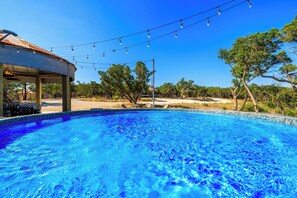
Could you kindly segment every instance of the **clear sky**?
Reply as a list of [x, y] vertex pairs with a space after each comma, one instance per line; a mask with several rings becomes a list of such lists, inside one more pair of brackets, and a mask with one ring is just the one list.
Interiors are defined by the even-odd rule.
[[[84, 47], [74, 47], [74, 53], [70, 48], [62, 49], [54, 49], [54, 53], [72, 60], [72, 56], [91, 54], [88, 61], [85, 57], [76, 57], [78, 61], [105, 63], [118, 63], [133, 62], [139, 60], [156, 59], [156, 86], [166, 82], [171, 82], [175, 83], [183, 77], [193, 80], [199, 85], [226, 87], [230, 85], [231, 78], [228, 65], [217, 58], [218, 48], [230, 48], [236, 38], [252, 33], [265, 31], [275, 27], [280, 28], [293, 19], [297, 13], [297, 0], [251, 0], [252, 8], [248, 8], [247, 2], [217, 17], [211, 18], [211, 25], [207, 28], [206, 21], [178, 32], [178, 36], [176, 40], [173, 34], [150, 43], [150, 48], [145, 44], [130, 49], [128, 54], [123, 51], [107, 54], [103, 60], [102, 52], [120, 48], [148, 40], [146, 33], [122, 40], [122, 46], [116, 41], [96, 45], [95, 51], [91, 45]], [[218, 0], [132, 0], [49, 0], [40, 1], [34, 0], [3, 0], [0, 7], [1, 19], [1, 28], [16, 32], [20, 37], [41, 47], [71, 45], [92, 42], [117, 37], [144, 30], [189, 16], [198, 12], [206, 10], [228, 1]], [[82, 68], [78, 67], [76, 74], [76, 80], [87, 83], [91, 80], [99, 81], [99, 75], [94, 69]], [[152, 38], [179, 28], [179, 23], [150, 32]], [[215, 10], [182, 22], [185, 26], [218, 12]], [[95, 65], [105, 71], [107, 65]], [[255, 83], [268, 83], [256, 78]], [[146, 65], [151, 69], [151, 62]], [[233, 5], [242, 1], [237, 0]], [[223, 10], [229, 6], [220, 8]], [[84, 66], [87, 64], [78, 64]]]

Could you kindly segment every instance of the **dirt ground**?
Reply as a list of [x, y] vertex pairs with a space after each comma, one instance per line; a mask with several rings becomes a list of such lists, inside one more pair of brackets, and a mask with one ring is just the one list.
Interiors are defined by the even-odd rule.
[[[80, 99], [73, 99], [71, 100], [72, 110], [89, 110], [93, 108], [122, 108], [122, 104], [123, 104], [127, 106], [130, 104], [127, 102], [120, 102], [110, 101], [104, 102], [88, 101]], [[199, 100], [179, 99], [171, 99], [157, 98], [155, 101], [155, 105], [164, 106], [172, 104], [206, 104], [212, 104], [214, 103], [219, 104], [223, 104], [230, 103], [230, 101], [229, 100], [214, 98], [210, 99], [212, 100], [204, 101]], [[43, 99], [42, 112], [43, 113], [61, 112], [62, 110], [62, 100], [60, 99]], [[142, 104], [146, 104], [148, 105], [152, 103], [153, 102], [141, 102]]]

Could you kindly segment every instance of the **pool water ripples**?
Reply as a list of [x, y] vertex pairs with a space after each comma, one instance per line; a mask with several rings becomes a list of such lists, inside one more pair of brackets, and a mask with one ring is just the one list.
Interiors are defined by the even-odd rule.
[[[297, 196], [297, 131], [296, 127], [259, 119], [236, 116], [189, 112], [145, 111], [131, 111], [119, 113], [115, 112], [71, 116], [61, 120], [53, 119], [25, 122], [0, 127], [0, 139], [4, 141], [0, 150], [0, 197], [50, 196], [61, 197], [167, 197], [234, 197]], [[12, 137], [17, 134], [17, 138]]]

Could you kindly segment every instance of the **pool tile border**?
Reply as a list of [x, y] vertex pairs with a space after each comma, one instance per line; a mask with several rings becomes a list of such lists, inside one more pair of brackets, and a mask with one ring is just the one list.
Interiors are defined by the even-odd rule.
[[22, 116], [12, 118], [8, 118], [0, 119], [0, 126], [4, 126], [3, 125], [15, 123], [28, 121], [32, 121], [40, 119], [46, 119], [55, 118], [63, 116], [81, 115], [84, 114], [86, 115], [91, 114], [105, 112], [114, 112], [119, 111], [117, 112], [134, 111], [175, 111], [194, 112], [214, 114], [240, 116], [252, 118], [257, 118], [259, 119], [272, 121], [294, 126], [297, 126], [297, 118], [292, 117], [275, 115], [258, 113], [250, 112], [226, 111], [227, 110], [214, 110], [192, 109], [183, 109], [179, 108], [171, 109], [164, 109], [151, 108], [147, 109], [99, 109], [85, 110], [77, 111], [61, 112], [46, 114], [38, 114], [34, 115]]

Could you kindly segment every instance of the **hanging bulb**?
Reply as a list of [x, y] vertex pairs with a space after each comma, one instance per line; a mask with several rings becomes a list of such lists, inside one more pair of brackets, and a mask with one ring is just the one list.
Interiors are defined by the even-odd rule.
[[1, 49], [4, 50], [4, 46], [2, 46]]
[[53, 47], [51, 47], [51, 54], [53, 51]]
[[103, 52], [102, 57], [103, 58], [105, 58], [105, 52]]
[[93, 62], [93, 67], [95, 67], [95, 64]]
[[75, 58], [73, 55], [73, 60], [74, 62]]
[[183, 29], [184, 27], [183, 22], [184, 21], [180, 20], [180, 28]]
[[207, 26], [210, 26], [210, 21], [208, 17], [207, 22]]
[[18, 48], [17, 51], [18, 54], [20, 52]]
[[147, 35], [149, 39], [151, 37], [150, 32], [150, 30], [147, 30], [148, 34], [149, 35]]
[[71, 48], [72, 53], [74, 50], [72, 45]]
[[33, 54], [37, 53], [33, 50], [33, 52], [32, 50]]
[[77, 65], [77, 61], [75, 61], [75, 65]]
[[119, 40], [119, 45], [122, 45], [122, 42], [120, 37]]
[[128, 54], [128, 50], [126, 46], [125, 50], [126, 54]]
[[88, 54], [86, 59], [89, 60], [89, 57]]
[[149, 49], [150, 45], [150, 41], [148, 41], [147, 46]]
[[93, 43], [93, 50], [97, 49], [96, 48], [95, 43]]
[[178, 37], [177, 32], [176, 31], [174, 36], [176, 40]]
[[218, 15], [220, 16], [221, 15], [221, 11], [219, 6], [218, 11]]
[[248, 0], [248, 5], [250, 9], [252, 6], [251, 2], [249, 1], [251, 0]]

